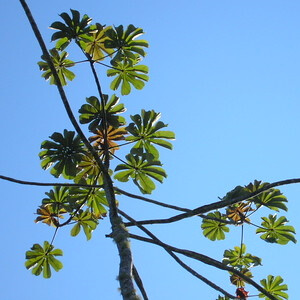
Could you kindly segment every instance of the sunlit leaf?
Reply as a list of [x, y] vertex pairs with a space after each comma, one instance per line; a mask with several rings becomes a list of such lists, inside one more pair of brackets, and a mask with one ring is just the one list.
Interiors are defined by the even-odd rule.
[[98, 221], [93, 214], [88, 211], [84, 211], [80, 210], [77, 215], [73, 217], [73, 220], [77, 222], [71, 230], [71, 236], [75, 236], [78, 235], [82, 228], [86, 236], [87, 240], [91, 240], [93, 230], [96, 229], [97, 225], [98, 225]]
[[[68, 53], [64, 51], [60, 53], [55, 49], [52, 49], [48, 52], [50, 52], [51, 61], [52, 61], [60, 81], [62, 85], [66, 85], [68, 80], [72, 81], [75, 78], [75, 74], [69, 70], [67, 69], [69, 68], [73, 66], [74, 66], [74, 62], [65, 58], [68, 56]], [[40, 70], [45, 72], [42, 75], [45, 79], [46, 80], [50, 79], [50, 84], [56, 84], [56, 81], [48, 63], [45, 56], [44, 55], [40, 57], [45, 61], [39, 61], [38, 63]]]
[[111, 29], [112, 27], [111, 26], [107, 27], [103, 27], [100, 23], [96, 23], [96, 32], [90, 34], [90, 41], [86, 41], [85, 44], [85, 52], [89, 54], [92, 58], [95, 61], [99, 61], [104, 59], [107, 55], [111, 56], [115, 51], [111, 48], [107, 48], [105, 45], [105, 41], [109, 40], [109, 39], [106, 35], [106, 31]]
[[[283, 279], [279, 276], [274, 277], [273, 275], [268, 275], [267, 279], [264, 279], [260, 281], [264, 289], [277, 298], [278, 300], [287, 299], [289, 298], [287, 293], [283, 292], [288, 290], [288, 286], [285, 284], [281, 284], [283, 283]], [[262, 298], [269, 299], [268, 297], [261, 293], [260, 292], [259, 297]]]
[[128, 95], [131, 91], [131, 86], [139, 90], [140, 90], [144, 87], [145, 83], [150, 78], [146, 75], [148, 72], [148, 67], [144, 65], [138, 65], [138, 61], [136, 58], [133, 63], [131, 62], [117, 62], [114, 64], [112, 69], [107, 70], [107, 77], [116, 76], [114, 80], [111, 83], [110, 88], [113, 90], [117, 90], [121, 84], [121, 95]]
[[100, 149], [100, 150], [105, 149], [105, 142], [106, 140], [108, 150], [113, 154], [116, 150], [120, 149], [118, 143], [116, 143], [116, 141], [120, 141], [125, 139], [124, 135], [128, 134], [127, 133], [127, 130], [123, 127], [118, 128], [114, 128], [111, 126], [109, 126], [106, 133], [104, 129], [95, 129], [94, 132], [96, 135], [89, 137], [89, 141], [92, 143], [95, 148]]
[[252, 255], [248, 253], [246, 253], [246, 245], [242, 243], [242, 248], [237, 246], [233, 248], [235, 249], [225, 250], [223, 257], [224, 257], [222, 262], [227, 265], [230, 265], [234, 267], [245, 268], [249, 268], [255, 266], [261, 265], [261, 258]]
[[26, 257], [25, 268], [32, 270], [32, 273], [37, 276], [43, 272], [43, 278], [51, 278], [51, 269], [52, 267], [55, 271], [59, 271], [63, 266], [61, 262], [54, 257], [57, 256], [62, 256], [63, 254], [62, 250], [58, 249], [54, 249], [54, 246], [49, 244], [49, 242], [45, 241], [43, 247], [38, 244], [34, 244], [29, 251], [26, 252]]
[[[224, 240], [225, 238], [225, 232], [229, 232], [229, 229], [227, 225], [226, 227], [226, 224], [216, 220], [203, 218], [201, 227], [203, 231], [203, 235], [213, 241], [218, 240]], [[225, 220], [226, 216], [221, 215], [221, 213], [217, 211], [216, 212], [207, 214], [208, 217], [217, 218], [215, 219]]]
[[[253, 198], [252, 199], [255, 203], [257, 207], [264, 206], [268, 207], [270, 209], [277, 211], [280, 209], [287, 211], [288, 209], [286, 205], [284, 204], [287, 202], [287, 198], [280, 192], [280, 190], [272, 188], [262, 193], [261, 193]], [[245, 187], [246, 190], [250, 192], [254, 192], [268, 185], [270, 183], [265, 182], [263, 183], [260, 181], [255, 180], [254, 183], [251, 183]]]
[[249, 222], [250, 221], [249, 218], [246, 217], [249, 212], [254, 210], [250, 207], [251, 203], [247, 202], [240, 202], [240, 203], [230, 206], [227, 210], [227, 217], [237, 223], [242, 223], [245, 221]]
[[[83, 124], [89, 123], [89, 130], [93, 131], [98, 127], [103, 128], [103, 124], [104, 116], [103, 108], [101, 103], [97, 97], [92, 96], [86, 99], [88, 104], [83, 104], [79, 111], [80, 115], [80, 123]], [[109, 126], [116, 128], [120, 126], [125, 125], [126, 122], [124, 117], [118, 115], [126, 111], [124, 104], [119, 103], [119, 99], [116, 95], [112, 95], [108, 101], [108, 95], [103, 95], [105, 104], [104, 108], [106, 117], [106, 121]]]
[[46, 205], [50, 204], [54, 211], [59, 211], [63, 209], [65, 211], [70, 212], [73, 210], [74, 206], [74, 202], [72, 198], [69, 193], [69, 187], [64, 187], [56, 186], [48, 192], [44, 193], [48, 196], [42, 200], [42, 205]]
[[[104, 207], [108, 207], [109, 205], [105, 195], [105, 191], [99, 188], [90, 189], [88, 188], [74, 188], [70, 191], [73, 196], [78, 202], [79, 203], [83, 203], [83, 201], [85, 201], [85, 205], [89, 208], [90, 213], [92, 214], [94, 218], [100, 218], [105, 216], [108, 210]], [[92, 182], [90, 179], [87, 183], [87, 184], [91, 184]]]
[[82, 158], [86, 153], [84, 145], [77, 134], [75, 137], [75, 132], [73, 131], [64, 130], [63, 134], [57, 132], [53, 133], [50, 137], [51, 141], [47, 140], [41, 143], [41, 148], [46, 150], [41, 151], [39, 154], [40, 159], [42, 160], [41, 165], [43, 169], [47, 169], [51, 167], [51, 171], [50, 172], [53, 176], [58, 177], [62, 174], [65, 179], [73, 179], [76, 175], [78, 171], [78, 165]]
[[134, 183], [137, 185], [142, 193], [150, 194], [155, 188], [155, 185], [151, 178], [162, 183], [163, 180], [167, 175], [163, 168], [159, 167], [162, 165], [159, 161], [153, 161], [155, 160], [148, 161], [148, 158], [146, 154], [139, 156], [128, 154], [126, 157], [127, 163], [121, 164], [116, 167], [115, 171], [117, 172], [114, 178], [122, 182], [125, 182], [132, 178]]
[[42, 205], [38, 207], [36, 214], [39, 216], [35, 219], [35, 223], [41, 222], [46, 224], [50, 226], [58, 227], [59, 223], [59, 218], [63, 218], [64, 217], [60, 214], [66, 212], [66, 210], [62, 209], [57, 209], [57, 207], [54, 207], [50, 204], [45, 204], [47, 205]]
[[135, 143], [131, 151], [132, 154], [136, 154], [140, 155], [144, 152], [148, 153], [152, 155], [154, 159], [159, 159], [159, 153], [154, 145], [158, 145], [168, 149], [172, 149], [172, 144], [166, 140], [175, 140], [175, 134], [171, 131], [160, 130], [168, 126], [168, 125], [159, 120], [162, 114], [157, 113], [153, 110], [149, 111], [142, 110], [140, 115], [138, 114], [130, 116], [133, 122], [129, 124], [126, 128], [131, 135], [125, 138], [128, 141], [135, 142]]
[[89, 35], [97, 31], [96, 26], [89, 26], [92, 20], [90, 17], [85, 14], [80, 20], [80, 13], [76, 10], [70, 9], [71, 15], [64, 12], [60, 16], [64, 22], [57, 21], [51, 24], [50, 28], [58, 31], [53, 34], [51, 40], [53, 41], [58, 40], [55, 48], [62, 50], [68, 46], [72, 39], [79, 43], [85, 39], [89, 39]]
[[285, 218], [287, 217], [282, 216], [277, 219], [277, 218], [276, 214], [272, 215], [270, 214], [268, 218], [266, 217], [262, 217], [263, 222], [261, 223], [261, 227], [256, 230], [257, 235], [258, 234], [263, 234], [259, 237], [267, 242], [272, 243], [276, 243], [284, 245], [291, 241], [295, 243], [296, 243], [295, 234], [295, 230], [293, 226], [284, 225], [289, 221]]
[[129, 25], [125, 31], [122, 25], [117, 27], [113, 27], [106, 31], [106, 35], [107, 35], [109, 39], [105, 41], [105, 47], [110, 48], [116, 49], [118, 50], [112, 61], [113, 63], [124, 60], [128, 62], [135, 60], [136, 54], [140, 55], [144, 57], [146, 53], [143, 48], [148, 47], [148, 42], [145, 40], [137, 40], [138, 37], [144, 33], [143, 30], [132, 25]]

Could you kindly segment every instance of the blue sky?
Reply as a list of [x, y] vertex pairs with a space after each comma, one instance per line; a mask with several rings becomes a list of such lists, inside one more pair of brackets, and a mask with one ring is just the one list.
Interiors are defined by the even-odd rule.
[[[150, 45], [145, 63], [150, 67], [150, 80], [144, 89], [121, 99], [127, 105], [127, 115], [137, 113], [143, 108], [162, 112], [162, 119], [176, 135], [173, 151], [162, 151], [162, 160], [169, 176], [163, 185], [158, 185], [151, 198], [175, 205], [192, 208], [215, 201], [237, 185], [244, 185], [256, 179], [269, 182], [300, 177], [299, 142], [300, 21], [299, 17], [300, 5], [298, 1], [255, 0], [249, 1], [119, 1], [111, 2], [54, 0], [49, 3], [34, 0], [28, 2], [47, 44], [51, 49], [49, 24], [59, 19], [58, 14], [72, 8], [88, 14], [95, 21], [108, 25], [133, 24], [144, 29]], [[45, 225], [33, 223], [35, 211], [48, 188], [22, 186], [0, 181], [2, 208], [0, 214], [2, 237], [0, 278], [2, 285], [0, 298], [5, 300], [42, 298], [48, 300], [55, 298], [64, 299], [121, 299], [117, 288], [118, 256], [115, 245], [104, 235], [110, 232], [108, 220], [103, 220], [88, 243], [83, 235], [72, 238], [68, 229], [60, 231], [54, 245], [64, 250], [64, 268], [47, 280], [32, 275], [24, 266], [24, 254], [33, 244], [50, 240], [54, 230]], [[56, 90], [41, 78], [36, 62], [40, 60], [41, 52], [18, 1], [0, 1], [2, 34], [1, 104], [2, 110], [0, 121], [2, 146], [0, 150], [0, 174], [26, 180], [49, 182], [56, 181], [48, 172], [41, 169], [38, 156], [41, 142], [55, 131], [72, 130]], [[134, 259], [150, 298], [154, 300], [167, 299], [216, 299], [218, 294], [178, 266], [161, 248], [132, 240]], [[281, 275], [289, 286], [290, 299], [296, 299], [299, 262], [299, 245], [269, 245], [256, 236], [252, 228], [245, 228], [245, 241], [249, 252], [263, 258], [263, 266], [253, 270], [257, 282], [269, 274]], [[175, 224], [149, 227], [158, 237], [174, 246], [194, 250], [221, 260], [224, 250], [239, 245], [240, 228], [233, 229], [225, 241], [213, 243], [203, 237], [198, 217]], [[96, 93], [90, 74], [85, 66], [74, 67], [77, 78], [65, 88], [73, 108], [76, 113], [86, 98]], [[138, 220], [173, 216], [174, 212], [120, 196], [120, 208]], [[233, 294], [235, 289], [230, 283], [227, 273], [187, 260], [196, 270]], [[298, 232], [299, 186], [281, 187], [289, 201], [287, 217]], [[99, 69], [104, 91], [110, 93], [104, 69]], [[137, 189], [129, 184], [119, 186], [138, 194]], [[78, 52], [69, 58], [76, 60]], [[249, 287], [251, 294], [257, 293]]]

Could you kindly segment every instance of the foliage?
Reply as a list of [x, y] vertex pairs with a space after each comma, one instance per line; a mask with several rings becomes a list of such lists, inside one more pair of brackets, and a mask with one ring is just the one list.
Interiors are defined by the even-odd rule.
[[120, 126], [125, 125], [126, 122], [124, 117], [118, 115], [126, 111], [124, 104], [119, 104], [120, 98], [113, 94], [108, 102], [108, 95], [103, 95], [105, 104], [104, 109], [101, 103], [97, 97], [93, 96], [86, 98], [88, 104], [84, 104], [79, 110], [80, 115], [79, 120], [81, 124], [90, 123], [88, 128], [91, 131], [95, 130], [98, 126], [103, 128], [104, 112], [105, 114], [107, 125], [116, 128]]
[[[67, 69], [75, 65], [73, 61], [66, 59], [68, 55], [68, 53], [64, 51], [63, 50], [60, 54], [55, 48], [50, 50], [49, 51], [51, 55], [51, 60], [54, 66], [59, 78], [62, 85], [66, 85], [67, 83], [67, 79], [71, 81], [75, 78], [75, 74], [71, 71]], [[50, 79], [50, 84], [56, 84], [56, 81], [45, 56], [43, 54], [41, 57], [44, 61], [37, 62], [41, 71], [45, 71], [42, 75], [45, 79], [46, 80]]]
[[126, 141], [135, 142], [135, 144], [130, 153], [140, 155], [145, 152], [153, 156], [153, 159], [159, 159], [159, 152], [153, 144], [158, 145], [171, 150], [173, 145], [165, 139], [175, 140], [175, 134], [171, 131], [160, 130], [168, 126], [161, 121], [159, 121], [161, 114], [157, 113], [153, 110], [149, 111], [142, 110], [140, 115], [137, 114], [130, 116], [133, 122], [129, 124], [126, 128], [131, 135], [126, 137]]
[[246, 255], [246, 245], [242, 243], [242, 247], [235, 246], [234, 249], [226, 250], [225, 251], [223, 257], [223, 263], [227, 265], [230, 265], [234, 267], [244, 267], [249, 268], [255, 266], [261, 265], [261, 258], [252, 255], [248, 253]]
[[161, 183], [163, 182], [163, 178], [167, 178], [167, 175], [163, 168], [160, 167], [161, 163], [158, 161], [149, 160], [147, 154], [140, 156], [129, 154], [126, 157], [128, 163], [120, 164], [116, 167], [115, 171], [120, 171], [113, 177], [122, 182], [127, 182], [131, 176], [134, 183], [138, 186], [141, 192], [145, 194], [149, 194], [155, 189], [155, 185], [151, 178], [152, 178]]
[[[266, 279], [261, 280], [261, 283], [265, 290], [269, 292], [273, 295], [277, 297], [277, 299], [281, 300], [282, 299], [288, 299], [288, 294], [283, 291], [287, 291], [288, 288], [286, 284], [281, 284], [283, 283], [283, 279], [279, 276], [274, 277], [273, 275], [269, 275]], [[260, 293], [258, 297], [268, 299], [264, 294]]]
[[131, 91], [131, 85], [135, 87], [136, 89], [141, 90], [145, 85], [145, 81], [150, 80], [147, 74], [149, 70], [147, 66], [143, 65], [138, 65], [140, 60], [139, 56], [135, 55], [135, 59], [131, 61], [113, 62], [113, 67], [115, 68], [107, 70], [107, 76], [111, 77], [112, 76], [116, 76], [109, 87], [113, 90], [117, 90], [121, 84], [121, 95], [128, 95]]
[[29, 251], [26, 252], [26, 258], [25, 267], [32, 270], [32, 274], [39, 276], [43, 271], [43, 278], [51, 278], [51, 269], [52, 267], [55, 271], [59, 271], [63, 266], [59, 260], [54, 257], [57, 256], [62, 256], [63, 254], [62, 250], [58, 249], [54, 249], [54, 246], [45, 241], [43, 246], [38, 244], [34, 244]]
[[[123, 26], [105, 26], [98, 23], [92, 24], [92, 19], [85, 13], [82, 17], [79, 12], [71, 9], [71, 14], [64, 13], [60, 14], [62, 21], [53, 22], [49, 28], [56, 30], [51, 39], [56, 42], [55, 48], [48, 50], [55, 70], [51, 70], [47, 55], [42, 56], [42, 61], [38, 62], [43, 77], [61, 88], [76, 77], [69, 69], [77, 64], [67, 58], [68, 54], [65, 50], [73, 41], [85, 58], [77, 63], [89, 62], [98, 91], [98, 96], [86, 97], [86, 103], [79, 108], [79, 122], [87, 125], [91, 136], [87, 140], [79, 130], [80, 136], [64, 128], [63, 133], [55, 132], [46, 140], [42, 142], [40, 156], [42, 169], [50, 169], [50, 173], [56, 178], [62, 175], [66, 179], [72, 180], [77, 186], [55, 187], [48, 192], [37, 210], [35, 222], [41, 222], [55, 227], [54, 239], [58, 228], [72, 224], [70, 235], [76, 237], [82, 230], [88, 241], [99, 224], [99, 220], [106, 217], [114, 205], [117, 212], [118, 201], [111, 201], [116, 192], [109, 190], [107, 182], [112, 178], [120, 182], [128, 182], [130, 178], [143, 194], [151, 194], [156, 188], [155, 181], [162, 183], [167, 176], [160, 158], [159, 146], [171, 150], [173, 147], [170, 141], [175, 139], [175, 134], [171, 131], [164, 130], [168, 125], [160, 120], [161, 114], [152, 110], [141, 110], [140, 114], [130, 115], [131, 122], [126, 126], [126, 117], [120, 115], [126, 111], [125, 105], [121, 103], [117, 93], [111, 95], [103, 94], [95, 65], [102, 65], [109, 68], [106, 73], [107, 77], [113, 77], [109, 87], [113, 91], [120, 91], [121, 95], [129, 95], [133, 87], [140, 91], [149, 79], [148, 75], [149, 67], [140, 63], [146, 54], [145, 50], [148, 46], [148, 41], [138, 38], [144, 33], [142, 29], [130, 24], [125, 30]], [[238, 185], [221, 199], [222, 209], [208, 211], [206, 215], [199, 215], [202, 219], [201, 228], [204, 236], [214, 242], [225, 239], [232, 226], [241, 228], [240, 246], [225, 250], [223, 256], [222, 266], [228, 266], [230, 282], [236, 286], [236, 297], [243, 300], [251, 296], [244, 288], [246, 283], [241, 273], [249, 279], [253, 277], [252, 268], [261, 265], [261, 258], [246, 252], [246, 245], [244, 241], [244, 226], [256, 226], [256, 235], [266, 242], [284, 245], [291, 241], [296, 243], [294, 226], [286, 225], [287, 221], [285, 216], [270, 215], [261, 217], [262, 221], [261, 225], [255, 224], [256, 212], [266, 208], [278, 212], [287, 211], [287, 199], [278, 189], [268, 188], [269, 183], [256, 180], [245, 186]], [[43, 246], [36, 244], [27, 252], [25, 266], [35, 275], [42, 274], [46, 278], [51, 277], [51, 268], [58, 272], [63, 266], [55, 257], [63, 254], [60, 249], [54, 249], [52, 243], [45, 241]], [[267, 279], [260, 280], [266, 290], [279, 299], [288, 299], [287, 286], [280, 276], [269, 275]], [[217, 300], [228, 300], [227, 296], [219, 296]], [[56, 72], [60, 82], [56, 82], [55, 77]], [[126, 227], [122, 220], [119, 227]], [[262, 292], [258, 297], [267, 298]]]
[[263, 221], [261, 225], [262, 227], [257, 229], [256, 232], [258, 234], [262, 233], [261, 238], [267, 242], [272, 243], [277, 243], [283, 245], [287, 244], [290, 241], [296, 243], [296, 240], [294, 236], [295, 232], [295, 230], [293, 226], [284, 225], [288, 222], [286, 218], [282, 215], [278, 220], [276, 215], [269, 215], [267, 219], [267, 217], [262, 217]]
[[[226, 224], [216, 220], [212, 219], [208, 219], [204, 218], [202, 222], [202, 223], [201, 227], [203, 231], [203, 235], [213, 241], [218, 240], [224, 240], [225, 238], [225, 232], [229, 232], [229, 228]], [[227, 216], [222, 216], [220, 212], [216, 211], [216, 212], [207, 214], [207, 217], [214, 218], [221, 220], [225, 220]]]
[[51, 166], [51, 174], [56, 177], [62, 176], [67, 179], [71, 179], [75, 177], [78, 170], [78, 164], [86, 153], [84, 146], [81, 140], [77, 134], [75, 137], [75, 132], [73, 131], [64, 130], [63, 134], [56, 132], [51, 135], [50, 138], [53, 141], [46, 140], [41, 144], [41, 148], [46, 150], [41, 151], [39, 154], [40, 159], [42, 160], [41, 165], [42, 169], [47, 169]]
[[76, 223], [71, 230], [71, 236], [77, 236], [81, 230], [82, 227], [83, 229], [83, 230], [86, 236], [87, 240], [91, 239], [93, 230], [95, 230], [98, 224], [98, 223], [97, 219], [93, 216], [93, 214], [88, 211], [84, 211], [80, 210], [77, 214], [77, 215], [73, 217], [73, 219]]

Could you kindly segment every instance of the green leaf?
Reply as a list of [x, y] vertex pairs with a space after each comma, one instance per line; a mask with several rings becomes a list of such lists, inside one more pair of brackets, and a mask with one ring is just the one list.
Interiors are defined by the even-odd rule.
[[148, 67], [144, 65], [137, 65], [138, 61], [137, 56], [136, 59], [131, 62], [118, 62], [114, 63], [113, 68], [107, 71], [107, 77], [116, 76], [116, 77], [111, 83], [110, 88], [113, 90], [117, 90], [121, 84], [121, 95], [128, 95], [131, 91], [131, 85], [140, 90], [144, 87], [145, 83], [149, 78], [146, 74], [148, 73]]
[[[273, 275], [268, 275], [267, 279], [264, 279], [260, 281], [264, 289], [277, 298], [278, 300], [287, 299], [289, 298], [287, 293], [283, 292], [288, 290], [288, 286], [285, 284], [281, 284], [283, 283], [283, 279], [279, 276], [274, 277]], [[269, 299], [268, 297], [261, 293], [260, 292], [259, 297], [262, 298]]]
[[293, 226], [284, 225], [288, 222], [286, 218], [287, 217], [281, 216], [281, 217], [277, 219], [276, 213], [275, 215], [269, 215], [269, 217], [262, 217], [263, 223], [262, 221], [261, 227], [256, 230], [257, 235], [258, 234], [263, 234], [259, 237], [267, 242], [272, 243], [277, 243], [283, 245], [284, 245], [291, 241], [295, 243], [296, 243], [295, 234], [295, 230]]
[[132, 25], [129, 25], [125, 31], [122, 25], [121, 26], [109, 28], [106, 33], [108, 38], [105, 42], [105, 46], [108, 48], [113, 48], [118, 50], [112, 61], [114, 63], [119, 61], [124, 60], [128, 62], [135, 60], [136, 54], [140, 55], [144, 57], [146, 53], [143, 48], [148, 46], [148, 42], [145, 40], [137, 40], [137, 38], [144, 33], [143, 30]]
[[77, 222], [71, 230], [71, 236], [76, 236], [81, 230], [82, 227], [86, 236], [87, 240], [91, 240], [93, 230], [96, 229], [97, 225], [98, 225], [98, 221], [93, 214], [88, 211], [84, 211], [80, 210], [76, 216], [72, 219]]
[[246, 255], [246, 245], [244, 244], [243, 243], [241, 248], [237, 246], [233, 249], [227, 250], [226, 249], [223, 255], [223, 257], [224, 257], [222, 262], [227, 265], [230, 265], [234, 267], [243, 268], [249, 268], [255, 266], [261, 265], [261, 258], [252, 255], [248, 253]]
[[80, 115], [79, 119], [81, 124], [89, 123], [89, 130], [94, 131], [98, 126], [102, 128], [103, 126], [103, 121], [104, 117], [103, 114], [105, 110], [107, 123], [108, 125], [116, 128], [120, 126], [125, 125], [126, 122], [124, 117], [118, 115], [126, 111], [124, 104], [119, 104], [120, 100], [115, 94], [111, 96], [108, 101], [108, 95], [103, 95], [105, 104], [104, 111], [102, 105], [97, 97], [92, 96], [86, 99], [88, 104], [84, 104], [79, 110]]
[[64, 187], [56, 186], [48, 192], [44, 193], [48, 196], [42, 200], [42, 204], [45, 205], [50, 204], [52, 207], [54, 211], [59, 211], [63, 209], [64, 210], [68, 212], [72, 211], [74, 207], [74, 202], [72, 198], [69, 193], [70, 189], [69, 187]]
[[[203, 218], [201, 227], [203, 231], [203, 235], [209, 239], [213, 241], [218, 240], [224, 240], [225, 238], [225, 232], [229, 232], [229, 229], [227, 225], [226, 227], [226, 224], [216, 220]], [[221, 213], [217, 211], [216, 212], [207, 214], [208, 217], [224, 220], [226, 219], [226, 216], [221, 215]]]
[[147, 153], [140, 156], [129, 154], [126, 157], [127, 163], [121, 164], [116, 167], [115, 172], [121, 171], [114, 176], [114, 178], [122, 182], [125, 182], [132, 178], [134, 183], [137, 185], [142, 193], [149, 194], [155, 189], [155, 185], [152, 179], [153, 179], [162, 183], [163, 179], [167, 177], [167, 175], [164, 169], [160, 167], [161, 165], [160, 161], [148, 160]]
[[106, 56], [107, 55], [112, 56], [113, 52], [115, 51], [111, 48], [107, 48], [105, 44], [105, 42], [110, 39], [106, 36], [106, 31], [111, 29], [113, 27], [104, 27], [100, 24], [96, 22], [96, 30], [95, 32], [90, 34], [90, 40], [86, 41], [85, 44], [85, 52], [89, 54], [92, 58], [94, 61], [98, 61], [103, 60]]
[[26, 252], [26, 257], [25, 268], [32, 270], [32, 273], [37, 276], [43, 272], [43, 278], [51, 278], [51, 266], [55, 271], [59, 271], [63, 266], [61, 262], [54, 257], [57, 256], [62, 256], [63, 254], [62, 250], [58, 249], [54, 249], [54, 246], [49, 244], [49, 242], [45, 241], [43, 247], [38, 244], [34, 244], [29, 251]]
[[[55, 49], [50, 49], [50, 54], [51, 60], [53, 64], [58, 75], [60, 81], [62, 85], [66, 85], [67, 83], [67, 79], [71, 81], [75, 78], [75, 74], [66, 68], [69, 68], [75, 65], [73, 61], [66, 59], [68, 55], [68, 53], [64, 51], [60, 53]], [[46, 80], [50, 79], [50, 84], [57, 84], [53, 74], [47, 61], [46, 57], [44, 55], [40, 57], [45, 61], [39, 61], [38, 63], [40, 70], [45, 72], [42, 75], [45, 79]]]
[[142, 110], [141, 115], [135, 114], [137, 115], [130, 116], [133, 122], [128, 125], [126, 129], [131, 135], [125, 138], [128, 141], [135, 142], [130, 153], [139, 155], [145, 151], [147, 153], [152, 155], [154, 159], [159, 159], [159, 152], [153, 144], [158, 145], [164, 147], [168, 149], [172, 149], [172, 144], [164, 140], [166, 139], [173, 140], [175, 139], [175, 134], [171, 131], [160, 130], [168, 126], [168, 125], [160, 121], [161, 114], [157, 113], [153, 110], [149, 111]]
[[50, 28], [58, 31], [53, 34], [51, 39], [52, 41], [59, 40], [56, 44], [56, 48], [62, 50], [66, 48], [70, 44], [71, 40], [74, 40], [79, 43], [77, 44], [84, 45], [79, 42], [89, 40], [89, 35], [95, 32], [97, 32], [97, 28], [94, 26], [89, 26], [92, 20], [90, 17], [85, 14], [80, 20], [80, 13], [76, 10], [70, 9], [71, 15], [64, 12], [60, 16], [64, 22], [57, 21], [51, 24]]
[[53, 141], [46, 140], [41, 144], [41, 148], [46, 150], [41, 151], [39, 154], [40, 159], [42, 160], [41, 165], [43, 169], [47, 169], [52, 167], [51, 174], [56, 177], [63, 175], [64, 178], [69, 179], [73, 179], [76, 175], [79, 170], [78, 165], [81, 160], [86, 153], [84, 145], [77, 134], [75, 137], [75, 132], [73, 131], [64, 130], [63, 134], [55, 132], [49, 138]]
[[[287, 202], [287, 198], [280, 192], [280, 190], [272, 188], [264, 192], [253, 198], [252, 199], [255, 203], [258, 208], [262, 206], [265, 206], [273, 210], [278, 211], [281, 209], [287, 211], [288, 209], [286, 205], [284, 204]], [[250, 192], [254, 192], [268, 185], [270, 183], [265, 182], [263, 183], [260, 181], [255, 180], [254, 183], [250, 183], [249, 185], [245, 187], [246, 190]]]
[[[105, 195], [105, 191], [103, 189], [97, 188], [92, 189], [92, 190], [88, 188], [73, 188], [70, 192], [74, 198], [79, 203], [83, 203], [81, 202], [85, 201], [85, 205], [89, 208], [89, 211], [95, 219], [100, 218], [106, 215], [107, 211], [108, 210], [104, 207], [108, 207], [109, 205]], [[88, 180], [85, 184], [92, 184], [93, 182], [92, 180]]]

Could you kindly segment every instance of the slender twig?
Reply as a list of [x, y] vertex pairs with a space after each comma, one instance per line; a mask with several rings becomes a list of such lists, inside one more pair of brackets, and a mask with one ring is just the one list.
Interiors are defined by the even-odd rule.
[[142, 281], [136, 268], [134, 264], [132, 270], [134, 281], [135, 279], [135, 282], [139, 289], [144, 299], [145, 300], [149, 300], [149, 298], [148, 297]]
[[295, 179], [289, 179], [275, 182], [267, 185], [261, 188], [254, 192], [250, 193], [246, 196], [242, 196], [236, 197], [232, 199], [225, 200], [211, 203], [211, 204], [204, 205], [189, 211], [169, 218], [164, 219], [152, 220], [146, 220], [141, 223], [145, 225], [148, 224], [164, 224], [176, 222], [187, 218], [205, 213], [214, 210], [220, 209], [239, 202], [248, 200], [266, 191], [275, 187], [280, 186], [298, 183], [300, 183], [300, 177]]
[[70, 187], [74, 187], [93, 188], [103, 188], [103, 185], [89, 185], [85, 184], [67, 183], [45, 183], [41, 182], [27, 181], [21, 180], [6, 176], [0, 175], [0, 179], [15, 183], [16, 183], [24, 185], [41, 186], [54, 186], [63, 187], [61, 186]]

